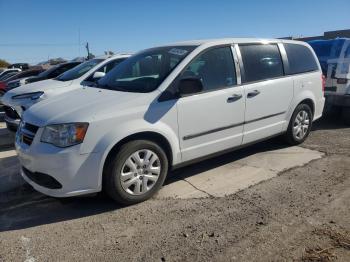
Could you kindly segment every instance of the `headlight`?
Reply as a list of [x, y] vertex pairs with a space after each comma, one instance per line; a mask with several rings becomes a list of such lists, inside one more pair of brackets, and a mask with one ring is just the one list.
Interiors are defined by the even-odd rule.
[[58, 147], [67, 147], [71, 146], [76, 145], [83, 142], [88, 127], [88, 123], [71, 123], [67, 124], [60, 124], [50, 125], [45, 127], [41, 137], [41, 142], [52, 144]]
[[34, 92], [28, 93], [12, 96], [12, 99], [27, 99], [36, 100], [40, 98], [44, 93], [45, 92], [40, 91], [38, 92]]

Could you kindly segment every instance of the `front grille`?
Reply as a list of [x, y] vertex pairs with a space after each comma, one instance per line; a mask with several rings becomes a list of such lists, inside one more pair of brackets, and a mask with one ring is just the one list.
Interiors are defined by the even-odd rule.
[[20, 119], [19, 115], [17, 113], [13, 108], [8, 106], [4, 106], [3, 109], [5, 113], [6, 116], [12, 119]]
[[31, 145], [33, 141], [34, 137], [35, 136], [31, 136], [26, 134], [22, 134], [22, 142], [28, 145]]
[[335, 91], [337, 91], [337, 87], [335, 86], [331, 86], [329, 87], [325, 87], [325, 91], [337, 92]]
[[56, 179], [51, 176], [47, 174], [36, 172], [32, 172], [27, 169], [24, 167], [22, 167], [22, 169], [25, 175], [31, 180], [37, 184], [44, 187], [51, 189], [58, 189], [62, 188], [62, 186]]
[[25, 123], [24, 125], [24, 129], [29, 131], [35, 134], [36, 134], [37, 130], [38, 132], [39, 127], [28, 123]]
[[30, 146], [32, 143], [37, 132], [39, 128], [40, 127], [27, 123], [21, 123], [20, 128], [18, 135], [22, 143], [23, 143]]

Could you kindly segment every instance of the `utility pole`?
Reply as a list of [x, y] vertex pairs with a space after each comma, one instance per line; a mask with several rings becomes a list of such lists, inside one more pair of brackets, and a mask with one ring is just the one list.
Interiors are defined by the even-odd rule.
[[86, 46], [87, 54], [88, 54], [87, 57], [88, 61], [90, 58], [90, 52], [89, 48], [89, 44], [87, 41], [85, 48]]
[[78, 54], [80, 58], [81, 52], [80, 54], [81, 49], [81, 45], [80, 34], [80, 27], [78, 30]]

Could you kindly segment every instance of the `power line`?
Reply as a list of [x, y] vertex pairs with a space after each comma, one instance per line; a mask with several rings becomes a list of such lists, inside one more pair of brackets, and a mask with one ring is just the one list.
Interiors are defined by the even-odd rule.
[[0, 46], [18, 47], [18, 46], [22, 47], [23, 46], [35, 47], [50, 46], [78, 46], [82, 44], [72, 43], [63, 43], [59, 44], [43, 43], [9, 43], [1, 44], [0, 42]]

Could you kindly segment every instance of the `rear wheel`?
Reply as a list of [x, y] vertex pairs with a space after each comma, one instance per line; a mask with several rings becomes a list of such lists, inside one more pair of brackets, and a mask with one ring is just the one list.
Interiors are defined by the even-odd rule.
[[127, 205], [133, 204], [147, 200], [155, 194], [162, 186], [166, 177], [168, 170], [168, 160], [166, 155], [162, 148], [152, 141], [144, 140], [136, 140], [124, 144], [116, 154], [109, 159], [104, 177], [104, 188], [107, 194], [119, 203]]
[[308, 136], [311, 130], [312, 124], [313, 115], [310, 107], [306, 104], [301, 104], [296, 107], [296, 108], [291, 118], [288, 128], [287, 132], [285, 136], [287, 142], [292, 145], [296, 145], [301, 143], [305, 141], [305, 140]]

